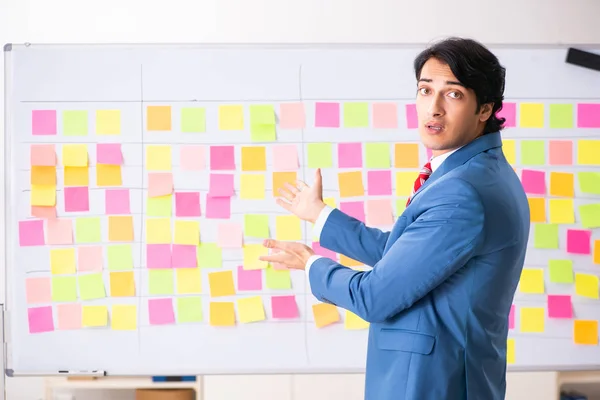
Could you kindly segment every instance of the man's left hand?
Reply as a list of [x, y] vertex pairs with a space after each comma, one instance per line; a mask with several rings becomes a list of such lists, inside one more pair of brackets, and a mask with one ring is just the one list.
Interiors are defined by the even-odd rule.
[[311, 248], [301, 243], [293, 242], [284, 242], [272, 239], [268, 239], [263, 242], [263, 244], [266, 248], [277, 250], [270, 255], [258, 257], [262, 261], [266, 261], [272, 263], [278, 263], [287, 268], [304, 270], [307, 262], [310, 257], [315, 254]]

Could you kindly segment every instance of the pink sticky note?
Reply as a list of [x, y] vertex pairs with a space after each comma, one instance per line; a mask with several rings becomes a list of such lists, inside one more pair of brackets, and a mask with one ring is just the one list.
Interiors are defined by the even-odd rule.
[[42, 307], [28, 308], [29, 333], [36, 333], [49, 332], [54, 330], [53, 314], [52, 310], [52, 306], [44, 306]]
[[148, 174], [148, 197], [155, 197], [164, 196], [172, 194], [173, 190], [173, 177], [172, 173], [168, 172], [153, 172]]
[[567, 295], [548, 295], [547, 299], [548, 305], [548, 316], [551, 318], [567, 318], [569, 319], [573, 317], [571, 301], [571, 296]]
[[600, 128], [600, 103], [596, 104], [588, 103], [582, 103], [578, 104], [577, 111], [577, 126], [580, 128]]
[[372, 109], [373, 127], [377, 129], [394, 129], [398, 127], [397, 107], [395, 103], [373, 103]]
[[182, 170], [203, 170], [206, 166], [206, 151], [205, 146], [193, 145], [195, 146], [185, 146], [181, 147], [180, 154], [180, 164]]
[[329, 102], [317, 102], [315, 105], [315, 127], [328, 127], [335, 128], [339, 127], [340, 121], [340, 110], [339, 103]]
[[31, 209], [31, 216], [36, 218], [40, 218], [49, 219], [56, 218], [57, 214], [56, 213], [56, 207], [54, 206], [32, 206]]
[[170, 268], [172, 267], [171, 250], [171, 244], [147, 244], [146, 256], [146, 260], [147, 268], [153, 269], [154, 268], [161, 269]]
[[78, 212], [89, 211], [89, 192], [88, 187], [65, 187], [64, 190], [65, 212]]
[[98, 143], [96, 146], [96, 151], [97, 163], [100, 164], [120, 165], [123, 163], [123, 159], [121, 149], [121, 145], [117, 143]]
[[305, 118], [304, 105], [301, 103], [284, 103], [280, 105], [280, 123], [279, 125], [281, 129], [301, 129], [305, 127]]
[[295, 296], [291, 295], [286, 295], [282, 296], [272, 296], [271, 299], [272, 314], [273, 318], [286, 319], [297, 318], [299, 314], [298, 308], [296, 303]]
[[29, 220], [25, 221], [19, 221], [19, 234], [20, 246], [39, 246], [45, 244], [44, 231], [44, 220]]
[[362, 143], [338, 143], [338, 164], [339, 168], [362, 168]]
[[392, 195], [392, 185], [391, 170], [371, 170], [367, 172], [367, 176], [368, 184], [367, 182], [368, 195]]
[[514, 329], [515, 327], [515, 306], [513, 305], [512, 304], [510, 309], [509, 316], [509, 329]]
[[56, 166], [56, 159], [55, 144], [32, 144], [30, 148], [30, 164], [33, 166]]
[[297, 147], [296, 145], [274, 145], [272, 147], [273, 167], [275, 171], [294, 171], [298, 170], [299, 166]]
[[196, 268], [197, 266], [196, 249], [198, 248], [194, 245], [189, 245], [173, 244], [172, 249], [172, 264], [173, 268]]
[[218, 237], [217, 242], [219, 247], [224, 248], [241, 248], [243, 244], [243, 229], [242, 224], [233, 222], [229, 223], [221, 223], [218, 227]]
[[523, 169], [521, 177], [522, 184], [526, 193], [535, 194], [542, 194], [542, 195], [546, 193], [545, 171], [539, 171], [529, 170]]
[[406, 116], [407, 128], [410, 129], [416, 129], [418, 126], [418, 118], [416, 110], [416, 105], [414, 104], [408, 104], [405, 106]]
[[497, 117], [506, 119], [505, 124], [504, 122], [504, 127], [516, 127], [516, 103], [507, 102], [509, 103], [503, 103], [503, 107], [500, 111], [496, 113]]
[[82, 326], [82, 317], [81, 304], [75, 303], [69, 303], [65, 304], [59, 304], [56, 306], [57, 310], [57, 330], [69, 330], [80, 329]]
[[155, 325], [170, 324], [175, 322], [174, 312], [172, 303], [172, 299], [168, 298], [163, 299], [148, 299], [149, 317], [149, 321], [151, 325]]
[[390, 199], [370, 199], [366, 201], [366, 208], [367, 224], [372, 226], [383, 225], [394, 225], [393, 217], [392, 204]]
[[212, 197], [208, 195], [206, 197], [206, 218], [211, 219], [229, 219], [231, 215], [230, 206], [231, 201], [229, 197]]
[[428, 148], [426, 148], [426, 154], [427, 160], [431, 160], [433, 154], [432, 153], [432, 149]]
[[51, 278], [43, 277], [37, 277], [33, 278], [26, 278], [26, 298], [27, 304], [45, 303], [49, 303], [52, 301], [51, 286]]
[[567, 252], [575, 254], [586, 254], [586, 255], [591, 253], [591, 238], [592, 230], [567, 229]]
[[130, 204], [129, 189], [107, 189], [105, 192], [105, 210], [106, 214], [111, 214], [115, 215], [124, 214], [130, 214]]
[[336, 252], [332, 251], [321, 246], [319, 242], [312, 242], [312, 248], [315, 253], [315, 254], [320, 255], [324, 257], [329, 258], [333, 260], [337, 260], [337, 256]]
[[201, 215], [200, 200], [200, 196], [199, 192], [175, 192], [175, 199], [176, 217], [198, 217]]
[[77, 267], [79, 272], [98, 272], [102, 271], [103, 267], [103, 248], [100, 246], [81, 246], [77, 248], [78, 256], [78, 262]]
[[234, 195], [234, 174], [210, 174], [209, 187], [208, 195], [211, 197], [229, 197]]
[[47, 230], [47, 244], [54, 245], [69, 244], [73, 243], [72, 219], [49, 219], [46, 224]]
[[549, 145], [549, 161], [550, 165], [573, 165], [573, 142], [568, 140], [550, 140]]
[[235, 165], [234, 146], [210, 146], [210, 165], [212, 170], [234, 170], [236, 169]]
[[340, 202], [340, 211], [360, 221], [365, 222], [365, 218], [364, 201], [347, 201], [345, 202]]
[[258, 269], [254, 270], [244, 270], [243, 266], [237, 266], [237, 278], [238, 290], [262, 290], [262, 270]]
[[57, 131], [56, 116], [56, 110], [32, 110], [32, 135], [56, 135]]

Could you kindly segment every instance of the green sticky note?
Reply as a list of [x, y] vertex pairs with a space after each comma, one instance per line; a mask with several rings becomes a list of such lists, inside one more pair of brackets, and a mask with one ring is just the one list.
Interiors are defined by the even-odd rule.
[[269, 227], [269, 215], [247, 214], [244, 217], [244, 235], [248, 237], [259, 238], [269, 238], [270, 234]]
[[573, 277], [572, 260], [560, 260], [549, 260], [549, 269], [550, 281], [556, 283], [573, 283]]
[[250, 115], [251, 141], [256, 142], [271, 142], [276, 140], [276, 134], [275, 115], [273, 107], [270, 105], [250, 105], [249, 109]]
[[549, 108], [550, 116], [550, 128], [572, 128], [574, 119], [573, 108], [573, 104], [550, 104]]
[[589, 194], [600, 194], [600, 173], [596, 172], [578, 172], [577, 175], [580, 189], [582, 193]]
[[399, 216], [405, 211], [406, 207], [407, 199], [399, 198], [401, 199], [396, 199], [396, 215]]
[[79, 284], [79, 288], [80, 298], [83, 300], [88, 300], [102, 298], [106, 297], [104, 282], [102, 273], [91, 273], [93, 274], [78, 275]]
[[222, 267], [222, 251], [220, 247], [218, 247], [217, 243], [213, 243], [203, 242], [198, 246], [197, 251], [197, 261], [198, 267], [203, 268], [218, 268]]
[[108, 270], [126, 270], [133, 269], [133, 260], [132, 249], [131, 245], [127, 244], [121, 244], [117, 245], [108, 245], [107, 248]]
[[57, 302], [68, 302], [77, 300], [77, 277], [73, 276], [65, 276], [61, 277], [52, 277], [52, 301]]
[[86, 136], [88, 133], [88, 112], [84, 110], [72, 110], [68, 111], [63, 111], [63, 132], [65, 136]]
[[366, 151], [366, 168], [391, 168], [390, 155], [390, 145], [387, 143], [366, 143], [365, 147]]
[[332, 143], [310, 143], [307, 145], [308, 159], [308, 168], [328, 168], [333, 166], [333, 158]]
[[206, 117], [204, 108], [181, 108], [181, 132], [188, 133], [198, 133], [206, 131]]
[[578, 207], [580, 216], [581, 223], [584, 228], [596, 228], [600, 227], [600, 202], [595, 204], [591, 204], [581, 205]]
[[203, 318], [202, 302], [200, 297], [178, 297], [177, 300], [177, 319], [179, 323], [194, 322], [201, 322]]
[[80, 217], [76, 219], [76, 235], [75, 235], [77, 243], [97, 243], [102, 242], [101, 227], [101, 221], [99, 217]]
[[361, 103], [344, 103], [343, 108], [343, 113], [344, 127], [348, 128], [361, 127], [369, 127], [369, 108], [368, 103], [363, 102]]
[[290, 271], [286, 269], [287, 270], [276, 270], [269, 266], [266, 270], [266, 284], [267, 288], [272, 289], [291, 289], [291, 284]]
[[545, 158], [545, 141], [541, 140], [522, 140], [521, 143], [521, 161], [523, 165], [544, 165], [546, 161]]
[[169, 268], [169, 269], [148, 269], [149, 283], [148, 288], [150, 295], [168, 295], [174, 293], [174, 286], [173, 269]]
[[535, 224], [534, 229], [534, 247], [544, 249], [559, 249], [559, 228], [558, 224], [543, 224]]
[[151, 197], [147, 197], [147, 206], [146, 215], [153, 217], [172, 217], [172, 195], [165, 195], [167, 196]]

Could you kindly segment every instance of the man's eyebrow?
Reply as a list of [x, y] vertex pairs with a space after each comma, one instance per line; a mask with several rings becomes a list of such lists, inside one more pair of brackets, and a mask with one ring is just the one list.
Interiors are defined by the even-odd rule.
[[[448, 85], [455, 85], [465, 87], [465, 85], [460, 82], [456, 81], [446, 81], [445, 83]], [[432, 81], [432, 79], [426, 78], [421, 78], [417, 81], [420, 82], [426, 82], [431, 83]]]

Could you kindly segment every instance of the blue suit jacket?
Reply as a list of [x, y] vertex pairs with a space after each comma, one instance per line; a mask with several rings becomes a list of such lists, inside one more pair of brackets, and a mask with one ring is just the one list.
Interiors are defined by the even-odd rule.
[[506, 349], [509, 312], [523, 266], [530, 227], [529, 205], [520, 181], [503, 155], [500, 132], [484, 135], [450, 155], [423, 185], [389, 232], [367, 227], [361, 222], [335, 209], [329, 215], [320, 236], [321, 246], [346, 255], [374, 268], [367, 271], [357, 271], [343, 266], [328, 258], [317, 259], [308, 271], [312, 292], [320, 301], [330, 303], [351, 311], [370, 323], [366, 367], [365, 398], [369, 400], [501, 400], [505, 395]]

